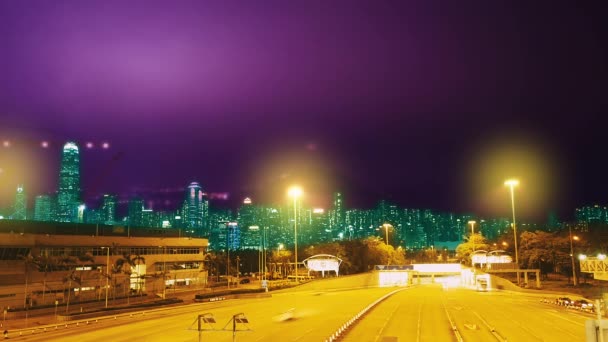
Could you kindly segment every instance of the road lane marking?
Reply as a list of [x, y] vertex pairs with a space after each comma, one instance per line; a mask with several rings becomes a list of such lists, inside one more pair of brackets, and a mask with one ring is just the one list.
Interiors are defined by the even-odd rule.
[[378, 340], [381, 336], [387, 325], [394, 315], [394, 314], [400, 306], [400, 304], [397, 304], [394, 309], [391, 313], [392, 314], [388, 315], [384, 323], [377, 336], [376, 337], [375, 341], [379, 341]]
[[421, 322], [421, 314], [422, 304], [419, 305], [418, 315], [417, 332], [417, 342], [420, 342], [420, 338]]
[[315, 330], [313, 329], [311, 329], [307, 331], [302, 335], [292, 340], [293, 341], [297, 341], [305, 337], [309, 337], [308, 334], [313, 331]]
[[554, 316], [570, 322], [577, 325], [581, 326], [585, 326], [584, 324], [571, 320], [567, 318], [565, 318], [560, 315], [551, 312], [547, 312], [550, 314]]

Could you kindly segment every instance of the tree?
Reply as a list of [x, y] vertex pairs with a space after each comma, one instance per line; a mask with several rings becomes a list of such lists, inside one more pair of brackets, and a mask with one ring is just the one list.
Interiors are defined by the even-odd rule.
[[69, 273], [63, 278], [64, 289], [67, 283], [67, 291], [66, 312], [67, 314], [69, 311], [69, 306], [71, 297], [72, 287], [72, 282], [76, 281], [79, 285], [81, 282], [80, 277], [76, 276], [76, 271], [74, 267], [75, 265], [75, 260], [70, 256], [63, 256], [58, 259], [59, 265]]
[[39, 255], [33, 259], [33, 263], [35, 264], [38, 271], [43, 273], [43, 284], [42, 303], [45, 304], [46, 285], [47, 277], [48, 272], [52, 271], [57, 263], [56, 258], [51, 257], [44, 255]]
[[[123, 256], [117, 259], [114, 264], [112, 274], [118, 274], [122, 273], [126, 276], [125, 283], [125, 294], [127, 297], [128, 304], [130, 304], [130, 288], [131, 276], [133, 272], [133, 268], [137, 270], [137, 266], [141, 264], [145, 264], [145, 258], [139, 255], [123, 254]], [[139, 272], [137, 274], [138, 281], [136, 284], [136, 291], [141, 291], [141, 278]]]
[[481, 250], [488, 250], [489, 246], [487, 243], [485, 238], [480, 234], [475, 233], [464, 238], [466, 241], [458, 245], [456, 249], [456, 253], [461, 261], [466, 261], [467, 263], [471, 263], [471, 256], [474, 251]]
[[[84, 253], [86, 254], [81, 254], [76, 257], [77, 261], [81, 267], [80, 275], [79, 280], [80, 278], [79, 287], [79, 296], [82, 296], [82, 284], [84, 281], [85, 276], [88, 272], [85, 269], [85, 263], [93, 263], [95, 260], [92, 254], [90, 253]], [[82, 300], [80, 297], [78, 301]]]

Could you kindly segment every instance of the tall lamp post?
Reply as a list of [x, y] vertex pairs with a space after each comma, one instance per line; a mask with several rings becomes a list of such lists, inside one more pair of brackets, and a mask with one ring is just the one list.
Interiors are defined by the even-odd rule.
[[383, 228], [385, 228], [385, 234], [386, 244], [388, 247], [389, 242], [388, 237], [388, 230], [391, 226], [391, 224], [385, 223], [384, 225], [383, 223]]
[[474, 268], [473, 258], [472, 260], [472, 255], [475, 251], [475, 244], [473, 236], [474, 234], [474, 226], [476, 222], [477, 221], [472, 220], [467, 223], [471, 225], [471, 232], [470, 241], [472, 242], [473, 246], [473, 250], [471, 256], [471, 264]]
[[163, 288], [163, 299], [166, 299], [166, 265], [165, 258], [166, 250], [166, 246], [159, 246], [160, 249], [161, 247], [163, 252], [162, 254], [163, 272], [162, 271], [163, 276], [163, 280], [162, 284]]
[[475, 251], [475, 247], [473, 239], [474, 231], [474, 226], [476, 222], [477, 221], [472, 220], [467, 222], [469, 223], [468, 224], [472, 225], [471, 226], [471, 240], [473, 243], [473, 252]]
[[295, 256], [295, 271], [296, 283], [300, 282], [299, 281], [298, 276], [298, 265], [297, 242], [297, 199], [302, 196], [303, 192], [301, 188], [297, 186], [292, 186], [288, 191], [288, 196], [293, 197], [294, 213], [294, 224]]
[[572, 234], [571, 227], [569, 227], [570, 250], [571, 262], [572, 266], [573, 284], [573, 286], [577, 286], [577, 281], [575, 265], [573, 249], [573, 240], [579, 240], [579, 236], [573, 236]]
[[518, 286], [520, 283], [519, 265], [518, 258], [518, 253], [517, 234], [516, 221], [515, 217], [514, 194], [514, 187], [519, 185], [519, 181], [515, 179], [508, 179], [504, 184], [510, 188], [511, 200], [512, 213], [513, 221], [514, 241], [515, 255], [515, 259], [517, 270], [517, 280]]
[[107, 250], [106, 269], [106, 282], [105, 301], [105, 308], [108, 308], [108, 298], [109, 278], [109, 274], [110, 276], [109, 269], [109, 256], [110, 248], [108, 247], [101, 247], [102, 250], [105, 249]]

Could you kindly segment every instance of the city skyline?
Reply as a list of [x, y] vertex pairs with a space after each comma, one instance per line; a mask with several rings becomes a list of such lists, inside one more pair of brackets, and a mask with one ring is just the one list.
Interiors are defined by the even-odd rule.
[[[50, 211], [51, 204], [47, 202], [52, 200], [54, 193], [57, 197], [56, 212], [59, 221], [85, 221], [82, 210], [86, 207], [89, 215], [100, 215], [97, 219], [106, 224], [114, 224], [118, 208], [124, 217], [130, 216], [133, 201], [140, 203], [141, 209], [165, 212], [182, 211], [184, 227], [201, 228], [203, 215], [208, 218], [210, 198], [216, 198], [215, 207], [220, 210], [229, 209], [236, 216], [244, 201], [252, 204], [251, 195], [227, 201], [230, 196], [226, 193], [207, 194], [198, 182], [192, 181], [186, 187], [164, 188], [150, 192], [162, 197], [147, 198], [144, 191], [127, 193], [111, 193], [102, 191], [96, 195], [88, 198], [80, 197], [87, 190], [80, 188], [80, 175], [79, 145], [72, 140], [63, 144], [57, 190], [28, 197], [22, 183], [17, 186], [17, 194], [11, 206], [4, 204], [5, 216], [10, 217], [13, 209], [17, 218], [25, 215], [30, 207], [28, 219], [38, 216], [34, 210], [39, 207], [38, 199], [42, 202], [43, 212]], [[586, 210], [586, 216], [593, 216], [588, 212], [594, 208], [607, 208], [602, 204], [586, 203], [573, 209], [567, 217], [557, 217], [556, 212], [550, 212], [540, 220], [527, 220], [527, 222], [538, 224], [553, 224], [559, 220], [563, 222], [580, 222], [581, 212]], [[359, 210], [373, 209], [380, 203], [400, 204], [381, 198], [368, 207], [345, 207], [342, 192], [335, 191], [330, 195], [334, 198], [331, 203], [321, 206], [314, 203], [306, 203], [310, 209], [321, 208], [327, 211], [338, 207], [338, 211], [330, 215], [336, 215], [345, 208]], [[452, 210], [442, 211], [434, 208], [414, 207], [401, 207], [406, 210], [432, 211], [436, 213], [456, 214], [481, 218], [492, 218], [473, 212], [457, 212]], [[280, 207], [284, 205], [283, 201], [261, 203], [270, 207]], [[40, 146], [47, 150], [50, 144], [45, 140]], [[509, 215], [504, 214], [493, 218], [502, 219]], [[91, 148], [92, 143], [87, 142], [84, 147]], [[42, 217], [48, 217], [49, 213], [43, 213]], [[107, 209], [109, 198], [111, 209]], [[107, 149], [110, 145], [105, 145], [102, 149]], [[608, 222], [608, 218], [600, 220]], [[337, 219], [332, 216], [330, 220]], [[190, 198], [193, 193], [195, 198]], [[256, 205], [260, 204], [256, 199]]]
[[608, 108], [601, 89], [608, 79], [598, 4], [590, 2], [582, 6], [554, 3], [547, 8], [539, 4], [426, 4], [268, 3], [242, 5], [156, 2], [147, 4], [57, 2], [52, 4], [34, 1], [30, 4], [0, 4], [0, 35], [5, 53], [0, 71], [4, 76], [0, 89], [0, 202], [8, 203], [17, 184], [26, 184], [27, 191], [38, 194], [56, 191], [57, 150], [69, 139], [81, 144], [83, 197], [88, 198], [106, 193], [130, 194], [142, 189], [181, 188], [196, 180], [210, 193], [228, 193], [233, 209], [242, 198], [250, 196], [263, 203], [283, 201], [285, 189], [296, 182], [306, 188], [309, 201], [328, 207], [334, 190], [345, 194], [348, 207], [370, 208], [382, 198], [406, 207], [430, 208], [440, 211], [473, 212], [488, 216], [505, 216], [510, 210], [504, 179], [519, 177], [518, 200], [521, 218], [542, 220], [553, 210], [561, 217], [570, 217], [574, 207], [608, 202], [608, 184], [603, 181], [603, 116]]

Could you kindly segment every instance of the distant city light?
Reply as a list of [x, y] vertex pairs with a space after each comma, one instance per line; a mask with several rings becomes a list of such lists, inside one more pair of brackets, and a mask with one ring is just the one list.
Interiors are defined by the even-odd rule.
[[248, 197], [243, 200], [243, 204], [251, 204], [252, 202], [252, 200]]
[[221, 192], [223, 193], [210, 193], [209, 195], [209, 199], [215, 199], [224, 200], [228, 200], [229, 196], [229, 193], [225, 192]]
[[313, 213], [318, 214], [322, 214], [324, 213], [324, 209], [322, 208], [314, 208], [313, 211]]
[[597, 258], [600, 260], [604, 260], [606, 259], [606, 255], [605, 254], [601, 254], [601, 253], [597, 255]]
[[95, 145], [91, 142], [87, 142], [85, 146], [87, 147], [85, 148], [92, 149], [94, 146]]
[[583, 261], [581, 260], [586, 260], [587, 258], [587, 256], [583, 254], [581, 254], [578, 256], [579, 260]]
[[3, 147], [6, 147], [7, 148], [11, 146], [11, 142], [7, 140], [3, 141]]
[[103, 142], [102, 144], [102, 148], [104, 149], [108, 149], [110, 146], [111, 145], [107, 142]]
[[44, 148], [48, 148], [49, 146], [49, 142], [47, 141], [42, 141], [41, 143], [41, 147]]

